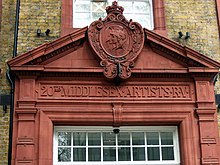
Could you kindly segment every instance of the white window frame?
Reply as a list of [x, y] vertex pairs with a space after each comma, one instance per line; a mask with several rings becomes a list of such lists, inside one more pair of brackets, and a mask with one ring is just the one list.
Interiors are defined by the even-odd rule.
[[120, 132], [169, 132], [173, 132], [173, 136], [174, 158], [176, 160], [168, 161], [124, 161], [126, 162], [122, 161], [104, 162], [106, 161], [98, 162], [58, 162], [57, 158], [58, 156], [58, 146], [57, 133], [62, 131], [75, 132], [101, 132], [112, 131], [113, 129], [114, 128], [108, 126], [104, 127], [94, 126], [55, 126], [54, 129], [54, 137], [53, 142], [54, 140], [53, 149], [53, 164], [56, 165], [107, 165], [147, 165], [180, 165], [179, 145], [178, 132], [178, 128], [175, 126], [138, 126], [120, 127]]
[[[145, 27], [145, 25], [141, 25], [144, 27], [150, 29], [148, 30], [153, 30], [154, 28], [153, 7], [153, 5], [152, 1], [154, 0], [122, 0], [125, 1], [140, 1], [138, 2], [148, 1], [150, 4], [150, 25], [151, 23], [150, 27]], [[76, 5], [75, 5], [76, 3], [74, 2], [78, 0], [73, 0], [73, 28], [81, 28], [86, 26], [90, 26], [88, 25], [84, 25], [76, 23], [75, 18], [75, 13], [76, 9], [75, 11]], [[107, 0], [109, 6], [110, 4], [111, 6], [111, 3], [115, 0]], [[125, 15], [130, 12], [126, 11], [126, 9], [125, 7], [124, 14]], [[117, 0], [119, 5], [120, 7], [120, 0]], [[140, 22], [137, 20], [132, 20], [135, 22]], [[91, 19], [89, 24], [92, 23], [93, 19], [92, 21]], [[86, 1], [92, 1], [90, 0], [83, 0]], [[134, 15], [138, 13], [133, 13], [133, 15]], [[131, 19], [133, 18], [128, 18], [128, 20]], [[90, 10], [90, 14], [92, 13]]]

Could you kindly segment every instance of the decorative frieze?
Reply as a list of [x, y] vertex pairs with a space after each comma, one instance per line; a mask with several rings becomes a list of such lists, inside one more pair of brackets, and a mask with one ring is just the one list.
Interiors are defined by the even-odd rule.
[[85, 98], [124, 98], [124, 99], [128, 98], [145, 99], [150, 98], [171, 99], [175, 98], [182, 99], [191, 99], [190, 86], [188, 85], [160, 85], [162, 84], [154, 85], [150, 84], [146, 85], [135, 85], [119, 86], [97, 85], [82, 85], [60, 84], [46, 84], [42, 83], [41, 85], [40, 83], [40, 90], [39, 92], [38, 90], [39, 98], [57, 98], [61, 99], [78, 98], [84, 97]]

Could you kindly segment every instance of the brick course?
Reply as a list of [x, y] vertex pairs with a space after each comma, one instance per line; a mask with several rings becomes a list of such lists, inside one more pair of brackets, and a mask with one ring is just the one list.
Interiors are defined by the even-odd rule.
[[[20, 54], [32, 49], [44, 43], [55, 39], [59, 37], [60, 35], [61, 23], [61, 1], [59, 0], [24, 0], [26, 1], [21, 1], [20, 6], [19, 26], [18, 41], [18, 54]], [[37, 29], [40, 29], [44, 36], [47, 29], [51, 29], [49, 36], [50, 37], [45, 36], [39, 37], [37, 37], [36, 33]]]
[[[220, 47], [218, 25], [216, 12], [215, 1], [211, 0], [181, 0], [183, 1], [175, 0], [165, 0], [166, 19], [168, 32], [168, 37], [180, 43], [190, 47], [220, 62]], [[178, 38], [178, 31], [182, 31], [184, 35], [186, 32], [190, 32], [191, 36], [188, 40], [181, 39], [180, 41]]]

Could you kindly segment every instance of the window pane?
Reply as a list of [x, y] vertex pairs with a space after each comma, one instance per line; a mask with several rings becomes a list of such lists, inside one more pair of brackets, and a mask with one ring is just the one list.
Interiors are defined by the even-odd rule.
[[80, 132], [77, 132], [73, 133], [73, 145], [76, 146], [85, 146], [86, 144], [86, 133]]
[[101, 144], [101, 133], [88, 133], [88, 145], [91, 146], [100, 146]]
[[174, 160], [174, 152], [173, 147], [162, 147], [162, 160]]
[[88, 160], [91, 161], [101, 161], [101, 148], [89, 148], [88, 151]]
[[161, 144], [164, 145], [173, 145], [173, 133], [171, 132], [161, 132]]
[[114, 147], [109, 148], [111, 147], [104, 147], [103, 156], [103, 160], [106, 161], [116, 161], [116, 148]]
[[[75, 20], [77, 21], [77, 20], [81, 21], [80, 20], [84, 22], [85, 21], [90, 21], [90, 13], [85, 13], [87, 12], [83, 13], [77, 13], [75, 16]], [[77, 23], [77, 22], [76, 22], [76, 23]]]
[[124, 10], [124, 13], [131, 13], [133, 11], [132, 6], [132, 2], [130, 1], [123, 0], [125, 1], [120, 0], [118, 3], [119, 6], [123, 6]]
[[145, 143], [144, 137], [144, 133], [142, 132], [133, 132], [132, 135], [132, 145], [144, 145]]
[[140, 13], [138, 12], [145, 13], [150, 13], [150, 4], [147, 2], [140, 2], [136, 1], [135, 3], [134, 1], [134, 5], [133, 10], [134, 8], [133, 12], [136, 13]]
[[146, 27], [147, 25], [147, 27], [151, 26], [151, 20], [149, 15], [141, 14], [136, 14], [136, 13], [132, 16], [132, 20], [139, 23], [143, 26]]
[[130, 161], [131, 159], [130, 147], [119, 147], [118, 150], [118, 160], [121, 161]]
[[73, 148], [73, 161], [86, 161], [86, 148]]
[[98, 20], [100, 18], [104, 18], [105, 17], [105, 13], [93, 12], [92, 15], [92, 21]]
[[145, 148], [143, 147], [134, 147], [133, 150], [133, 160], [136, 161], [145, 161]]
[[160, 158], [159, 147], [148, 147], [147, 150], [148, 159], [149, 161], [154, 160], [160, 160]]
[[77, 1], [76, 5], [75, 6], [75, 12], [86, 12], [90, 11], [90, 1], [79, 1], [81, 0]]
[[66, 148], [62, 147], [59, 147], [58, 150], [58, 162], [70, 162], [71, 160], [71, 148], [67, 148], [66, 146]]
[[110, 145], [108, 146], [112, 145], [115, 145], [116, 143], [116, 137], [114, 133], [110, 132], [104, 132], [103, 135], [103, 145]]
[[92, 12], [104, 12], [102, 13], [107, 12], [105, 10], [106, 6], [106, 2], [92, 2]]
[[130, 133], [126, 132], [120, 132], [118, 135], [118, 145], [130, 145]]
[[90, 23], [90, 19], [91, 21], [90, 17], [90, 13], [78, 13], [74, 15], [74, 22], [73, 20], [74, 27], [75, 25], [78, 26], [83, 27], [89, 25]]
[[159, 133], [155, 132], [149, 132], [146, 134], [147, 138], [147, 144], [150, 145], [159, 145]]
[[70, 146], [71, 144], [71, 132], [58, 132], [58, 146]]

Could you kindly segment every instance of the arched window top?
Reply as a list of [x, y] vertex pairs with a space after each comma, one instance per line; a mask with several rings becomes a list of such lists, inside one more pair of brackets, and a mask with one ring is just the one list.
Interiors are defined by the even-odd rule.
[[[78, 28], [88, 26], [93, 20], [96, 20], [101, 17], [104, 18], [105, 16], [105, 6], [111, 5], [113, 0], [72, 0], [68, 1], [66, 0], [62, 0], [62, 7], [61, 30], [61, 34], [62, 36], [69, 33], [73, 32], [75, 28]], [[124, 14], [128, 20], [132, 18], [133, 21], [138, 22], [144, 27], [166, 36], [167, 35], [165, 19], [164, 0], [156, 0], [158, 1], [150, 0], [118, 0], [118, 5], [125, 7]], [[79, 13], [82, 12], [83, 14], [77, 16], [77, 13]], [[80, 3], [83, 4], [85, 5], [80, 5]], [[76, 25], [79, 24], [80, 26]]]
[[[73, 28], [80, 28], [88, 25], [92, 22], [99, 19], [100, 18], [104, 18], [106, 15], [105, 7], [108, 6], [112, 4], [113, 0], [73, 0]], [[124, 7], [124, 13], [125, 17], [129, 20], [131, 19], [136, 22], [141, 23], [142, 27], [147, 28], [151, 30], [153, 30], [153, 9], [152, 0], [118, 0], [118, 5]]]

